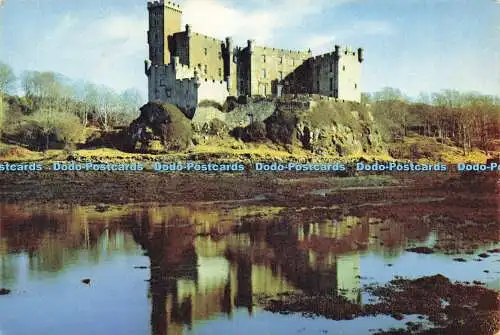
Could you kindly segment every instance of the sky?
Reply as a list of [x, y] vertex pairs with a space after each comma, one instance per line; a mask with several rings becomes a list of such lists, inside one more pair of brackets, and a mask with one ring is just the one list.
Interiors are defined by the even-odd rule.
[[[366, 52], [362, 70], [361, 89], [365, 92], [374, 92], [386, 87], [394, 87], [411, 96], [416, 96], [421, 92], [435, 92], [445, 89], [452, 89], [500, 95], [500, 0], [179, 0], [183, 13], [183, 26], [188, 22], [194, 31], [221, 39], [231, 35], [238, 45], [245, 46], [247, 39], [255, 39], [257, 44], [274, 47], [301, 50], [311, 49], [314, 55], [332, 50], [335, 44], [349, 45], [354, 48], [363, 47]], [[142, 64], [148, 55], [146, 38], [147, 24], [146, 0], [0, 0], [0, 61], [11, 65], [18, 75], [24, 70], [53, 71], [74, 79], [79, 79], [109, 86], [117, 90], [136, 88], [147, 97], [147, 83]]]

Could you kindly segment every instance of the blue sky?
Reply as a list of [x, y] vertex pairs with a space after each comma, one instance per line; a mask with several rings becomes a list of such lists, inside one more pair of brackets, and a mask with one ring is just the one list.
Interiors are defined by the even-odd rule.
[[[362, 90], [368, 92], [376, 91], [386, 86], [395, 87], [414, 97], [420, 92], [432, 92], [444, 89], [455, 89], [463, 91], [476, 91], [486, 94], [500, 94], [500, 0], [178, 0], [184, 11], [183, 24], [190, 23], [195, 31], [221, 38], [231, 36], [242, 46], [251, 37], [259, 44], [278, 47], [305, 50], [311, 48], [315, 55], [332, 49], [334, 44], [345, 44], [366, 49], [362, 79]], [[146, 34], [147, 15], [146, 0], [0, 0], [0, 61], [10, 64], [17, 73], [27, 70], [54, 71], [69, 77], [106, 85], [121, 90], [131, 87], [137, 88], [146, 96], [147, 84], [143, 69], [143, 61], [147, 56]]]

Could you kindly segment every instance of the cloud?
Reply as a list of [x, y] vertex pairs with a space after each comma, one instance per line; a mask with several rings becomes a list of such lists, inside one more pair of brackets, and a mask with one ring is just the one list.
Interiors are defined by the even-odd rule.
[[251, 36], [260, 41], [268, 41], [272, 36], [272, 31], [279, 26], [278, 22], [272, 15], [272, 13], [264, 11], [256, 11], [249, 13], [230, 7], [226, 7], [220, 2], [209, 0], [191, 0], [186, 2], [183, 7], [184, 15], [184, 22], [192, 25], [194, 31], [213, 36], [222, 39], [227, 36], [233, 36], [237, 43], [241, 43]]
[[238, 44], [245, 44], [247, 39], [255, 39], [258, 44], [270, 44], [275, 42], [279, 33], [291, 28], [300, 26], [312, 16], [322, 13], [326, 7], [332, 7], [352, 0], [265, 0], [251, 0], [246, 3], [244, 8], [237, 6], [235, 1], [215, 0], [187, 0], [183, 3], [184, 23], [192, 24], [195, 31], [222, 39], [227, 36], [232, 36]]
[[38, 69], [48, 69], [59, 72], [74, 78], [81, 78], [110, 86], [122, 90], [132, 86], [140, 87], [145, 85], [145, 78], [143, 83], [137, 83], [138, 74], [143, 72], [141, 60], [147, 57], [146, 35], [147, 23], [143, 17], [121, 14], [115, 14], [93, 19], [81, 18], [71, 14], [66, 14], [50, 29], [50, 33], [44, 34], [35, 46], [36, 56], [31, 62], [31, 68]]
[[[148, 56], [146, 31], [148, 26], [146, 5], [131, 12], [109, 12], [105, 14], [95, 12], [89, 16], [77, 11], [60, 14], [42, 27], [27, 26], [26, 34], [18, 37], [23, 52], [17, 52], [23, 59], [16, 59], [13, 63], [21, 64], [24, 69], [59, 72], [71, 78], [80, 78], [120, 90], [136, 86], [146, 93], [147, 83], [143, 70], [143, 60]], [[183, 11], [183, 24], [190, 23], [194, 31], [222, 39], [231, 35], [237, 44], [246, 45], [246, 39], [255, 39], [259, 45], [276, 45], [283, 41], [283, 36], [290, 36], [288, 31], [294, 27], [299, 29], [317, 15], [321, 15], [328, 8], [357, 0], [251, 0], [247, 1], [233, 0], [184, 0], [181, 4]]]

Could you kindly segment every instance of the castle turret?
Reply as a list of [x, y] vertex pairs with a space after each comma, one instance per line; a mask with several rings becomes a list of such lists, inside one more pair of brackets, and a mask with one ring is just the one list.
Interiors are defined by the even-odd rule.
[[249, 53], [253, 53], [254, 52], [255, 40], [251, 40], [253, 39], [249, 40], [248, 39], [247, 44]]
[[149, 57], [153, 65], [157, 65], [167, 64], [170, 62], [171, 52], [169, 44], [172, 35], [176, 32], [181, 31], [181, 25], [182, 11], [179, 5], [172, 2], [166, 2], [163, 0], [149, 1], [147, 5], [149, 16], [148, 45], [149, 43]]
[[335, 52], [335, 56], [338, 58], [342, 57], [341, 56], [340, 45], [336, 45], [334, 46]]
[[361, 64], [364, 60], [364, 55], [363, 51], [364, 52], [363, 48], [358, 48], [358, 60]]

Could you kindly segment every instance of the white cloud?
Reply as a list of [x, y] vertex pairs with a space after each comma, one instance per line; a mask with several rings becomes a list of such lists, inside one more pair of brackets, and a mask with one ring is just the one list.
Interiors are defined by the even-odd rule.
[[132, 86], [139, 87], [145, 87], [145, 77], [143, 78], [144, 82], [137, 83], [140, 73], [142, 74], [142, 65], [141, 60], [147, 57], [146, 35], [147, 23], [143, 17], [128, 15], [112, 15], [91, 20], [77, 17], [72, 14], [67, 14], [52, 28], [50, 33], [44, 35], [35, 46], [36, 56], [30, 62], [30, 68], [51, 70], [62, 73], [73, 78], [81, 78], [98, 83], [107, 85], [121, 90]]
[[244, 45], [247, 39], [255, 39], [258, 44], [270, 44], [274, 42], [279, 32], [294, 27], [301, 26], [309, 17], [321, 13], [326, 7], [330, 7], [353, 0], [285, 0], [278, 1], [272, 0], [251, 0], [245, 4], [252, 9], [246, 10], [237, 7], [234, 2], [219, 0], [186, 0], [183, 5], [184, 17], [184, 23], [192, 24], [194, 31], [213, 36], [222, 39], [227, 36], [232, 36], [238, 44]]
[[[71, 78], [80, 78], [120, 90], [137, 86], [145, 95], [147, 87], [146, 77], [143, 72], [143, 60], [148, 56], [146, 31], [148, 26], [146, 5], [143, 10], [131, 13], [114, 13], [98, 17], [79, 16], [79, 13], [67, 13], [54, 22], [52, 26], [47, 26], [38, 31], [31, 31], [26, 37], [26, 58], [22, 63], [26, 69], [59, 72]], [[239, 0], [185, 0], [181, 3], [183, 10], [183, 24], [190, 23], [194, 31], [222, 39], [231, 35], [237, 44], [244, 46], [247, 39], [255, 39], [258, 45], [275, 45], [280, 34], [286, 36], [287, 29], [303, 26], [310, 18], [323, 13], [326, 9], [352, 0], [251, 0], [243, 5]], [[43, 36], [36, 40], [34, 45], [28, 42], [34, 35]], [[302, 47], [308, 48], [310, 43], [305, 43]]]
[[221, 39], [227, 36], [233, 36], [237, 42], [241, 44], [242, 42], [251, 37], [263, 42], [267, 41], [271, 38], [273, 29], [277, 28], [279, 24], [277, 20], [273, 18], [272, 13], [264, 11], [259, 11], [248, 13], [230, 7], [226, 7], [219, 2], [211, 0], [190, 0], [183, 6], [184, 12], [184, 22], [192, 25], [194, 31], [213, 36]]

